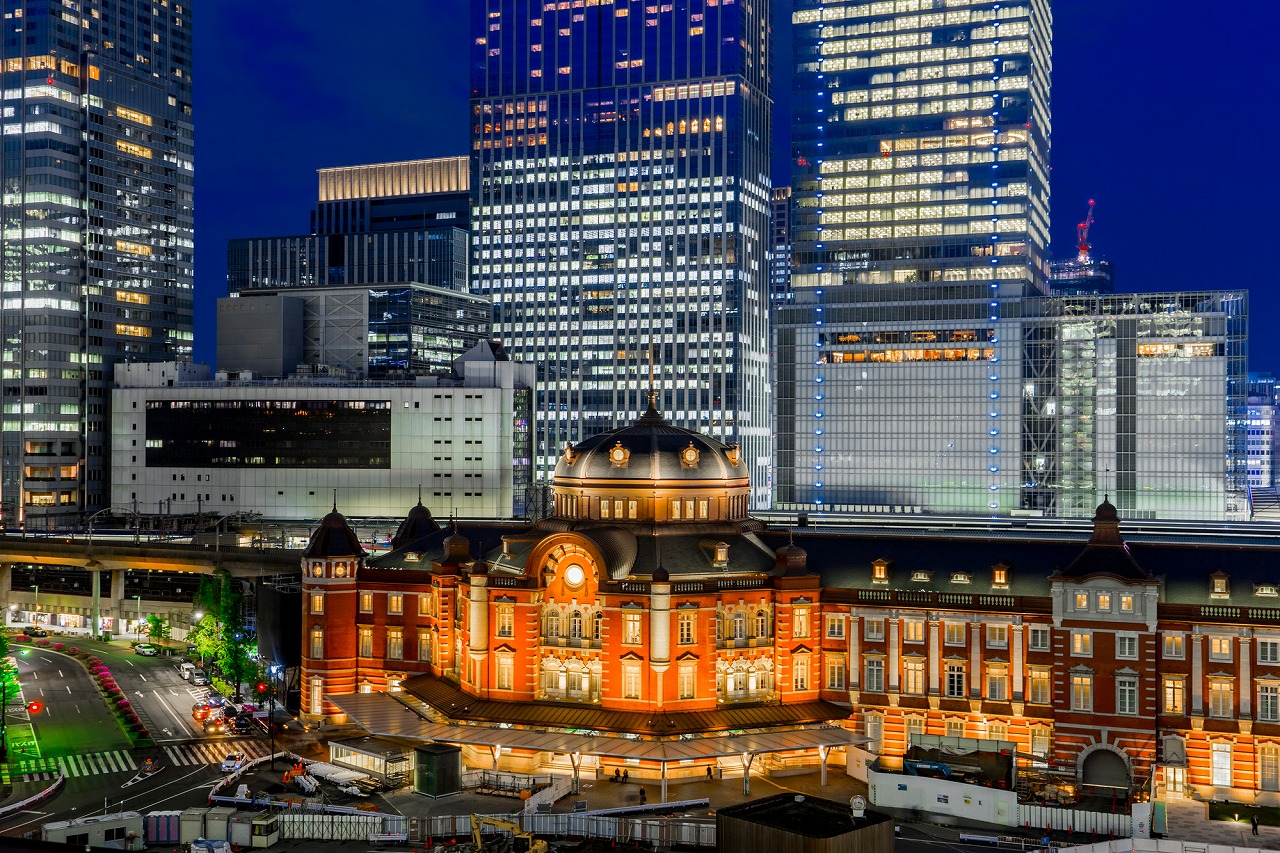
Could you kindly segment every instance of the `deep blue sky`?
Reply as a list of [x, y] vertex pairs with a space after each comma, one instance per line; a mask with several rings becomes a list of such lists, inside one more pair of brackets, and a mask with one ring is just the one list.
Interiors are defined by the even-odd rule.
[[[1219, 6], [1191, 0], [1056, 0], [1054, 11], [1052, 234], [1054, 256], [1074, 255], [1075, 230], [1090, 197], [1097, 200], [1094, 252], [1116, 263], [1118, 288], [1135, 291], [1250, 288], [1250, 369], [1280, 371], [1280, 341], [1273, 320], [1280, 312], [1280, 288], [1274, 262], [1280, 237], [1280, 145], [1277, 141], [1280, 76], [1275, 34], [1280, 31], [1280, 2], [1261, 0]], [[228, 237], [306, 233], [320, 167], [464, 154], [467, 150], [467, 0], [395, 0], [363, 7], [348, 0], [272, 3], [259, 0], [218, 0], [197, 7], [195, 56], [197, 359], [212, 363], [215, 354], [214, 301], [225, 294], [225, 250]], [[775, 89], [788, 87], [790, 0], [775, 0]], [[785, 91], [778, 93], [782, 107], [775, 123], [774, 184], [787, 183], [788, 132]]]

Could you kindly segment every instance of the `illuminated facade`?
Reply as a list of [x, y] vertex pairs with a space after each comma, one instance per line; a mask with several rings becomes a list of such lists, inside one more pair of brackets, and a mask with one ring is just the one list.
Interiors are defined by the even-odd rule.
[[311, 234], [304, 235], [232, 239], [228, 244], [228, 292], [234, 295], [248, 290], [413, 282], [456, 291], [466, 291], [470, 219], [467, 157], [441, 158], [318, 169], [318, 204], [311, 217]]
[[[876, 290], [864, 287], [797, 291], [797, 304], [780, 312], [778, 323], [779, 417], [778, 507], [812, 511], [1084, 516], [1109, 492], [1123, 517], [1223, 520], [1247, 519], [1246, 350], [1247, 302], [1244, 291], [1005, 299], [1010, 317], [991, 317], [979, 297], [944, 301], [916, 299], [912, 287]], [[820, 308], [821, 326], [811, 319]]]
[[416, 495], [462, 517], [521, 518], [527, 514], [531, 469], [529, 455], [533, 367], [507, 359], [500, 346], [484, 341], [455, 361], [455, 375], [396, 382], [343, 381], [332, 377], [210, 382], [207, 366], [121, 365], [117, 372], [117, 386], [112, 392], [112, 506], [165, 515], [258, 513], [270, 519], [313, 519], [329, 506], [336, 488], [348, 512], [361, 517], [395, 517]]
[[796, 272], [815, 275], [824, 287], [840, 283], [880, 285], [974, 283], [988, 289], [991, 297], [1018, 296], [1041, 290], [1049, 226], [1049, 81], [1052, 20], [1047, 0], [883, 3], [848, 0], [798, 0], [792, 17], [795, 49], [794, 107]]
[[769, 0], [648, 4], [634, 0], [549, 5], [539, 0], [480, 0], [472, 4], [473, 291], [493, 301], [495, 334], [511, 344], [514, 356], [539, 364], [537, 472], [547, 482], [562, 447], [621, 424], [642, 405], [650, 362], [673, 366], [671, 421], [741, 444], [760, 506], [768, 504], [771, 440], [768, 351], [768, 246], [770, 219]]
[[772, 218], [770, 260], [771, 299], [775, 303], [784, 304], [792, 300], [791, 283], [793, 254], [792, 249], [792, 195], [790, 187], [774, 187], [772, 197]]
[[[1242, 547], [1123, 541], [1117, 508], [1105, 499], [1096, 509], [1088, 543], [823, 531], [783, 535], [746, 516], [747, 474], [735, 447], [671, 426], [653, 408], [632, 425], [565, 448], [553, 484], [555, 513], [531, 527], [445, 529], [420, 504], [411, 510], [384, 555], [366, 560], [340, 515], [327, 516], [303, 558], [304, 715], [342, 719], [352, 694], [398, 692], [403, 702], [386, 703], [392, 724], [414, 711], [429, 722], [546, 732], [573, 730], [677, 741], [684, 735], [834, 722], [868, 738], [871, 752], [901, 756], [915, 735], [979, 738], [1015, 743], [1024, 765], [1067, 771], [1082, 783], [1120, 790], [1280, 803], [1280, 629], [1273, 541]], [[483, 766], [531, 770], [560, 760], [536, 749], [467, 757]], [[814, 748], [791, 761], [817, 766], [822, 755]]]
[[111, 4], [94, 0], [69, 5], [3, 0], [3, 38], [0, 42], [0, 88], [3, 92], [4, 151], [0, 164], [0, 262], [3, 276], [4, 382], [0, 508], [6, 527], [70, 527], [107, 504], [107, 407], [114, 363], [191, 359], [193, 325], [193, 122], [191, 110], [191, 14], [187, 6], [126, 0]]

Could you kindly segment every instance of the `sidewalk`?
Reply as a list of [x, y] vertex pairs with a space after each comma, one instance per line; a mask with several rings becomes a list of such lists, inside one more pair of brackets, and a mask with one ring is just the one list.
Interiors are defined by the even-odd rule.
[[1168, 831], [1166, 837], [1173, 840], [1274, 850], [1280, 850], [1280, 826], [1259, 826], [1259, 836], [1252, 836], [1249, 821], [1250, 808], [1242, 804], [1240, 808], [1241, 822], [1237, 823], [1209, 820], [1207, 803], [1190, 800], [1173, 800], [1166, 803]]

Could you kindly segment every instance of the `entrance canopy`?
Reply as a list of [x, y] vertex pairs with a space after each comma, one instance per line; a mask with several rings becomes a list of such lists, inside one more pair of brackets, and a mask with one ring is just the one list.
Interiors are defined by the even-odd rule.
[[382, 692], [324, 697], [372, 735], [415, 738], [452, 744], [559, 753], [578, 753], [596, 756], [667, 763], [677, 761], [751, 755], [807, 749], [841, 747], [866, 743], [870, 740], [837, 726], [809, 726], [788, 730], [656, 740], [643, 740], [624, 736], [510, 728], [479, 724], [471, 725], [434, 723], [424, 718], [407, 703]]

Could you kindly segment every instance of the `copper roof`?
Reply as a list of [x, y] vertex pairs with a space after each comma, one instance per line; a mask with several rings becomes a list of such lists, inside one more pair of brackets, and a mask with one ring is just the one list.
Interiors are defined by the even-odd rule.
[[850, 709], [825, 701], [785, 704], [760, 704], [738, 705], [721, 709], [689, 712], [635, 712], [604, 709], [593, 705], [537, 701], [515, 702], [482, 699], [465, 692], [452, 682], [430, 675], [411, 677], [402, 683], [403, 689], [443, 715], [457, 720], [650, 735], [664, 735], [790, 726], [841, 720], [849, 717]]

